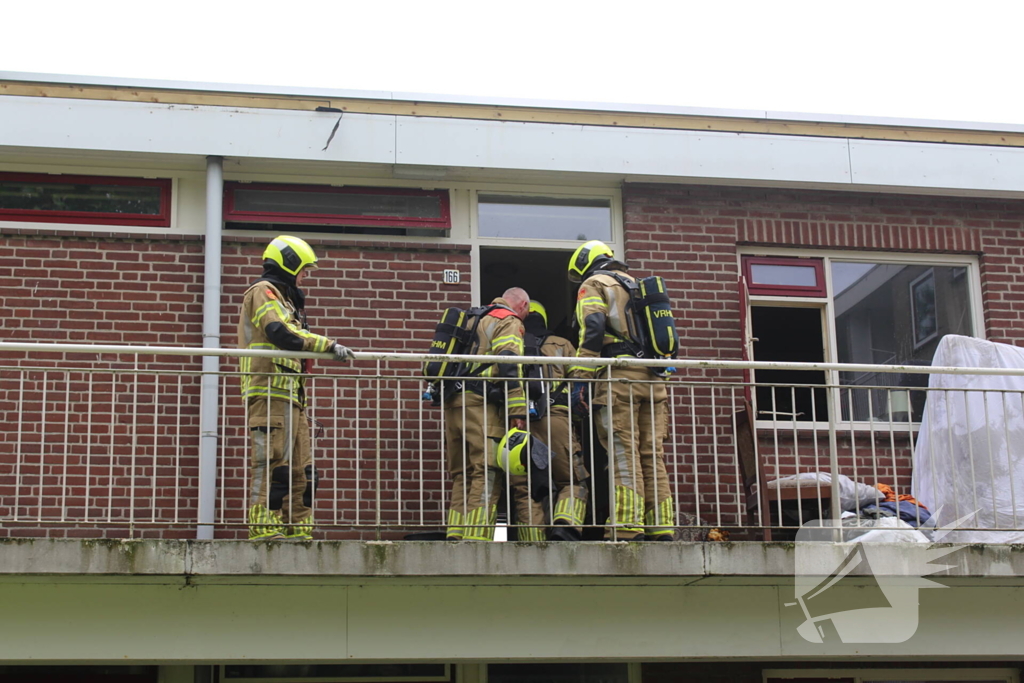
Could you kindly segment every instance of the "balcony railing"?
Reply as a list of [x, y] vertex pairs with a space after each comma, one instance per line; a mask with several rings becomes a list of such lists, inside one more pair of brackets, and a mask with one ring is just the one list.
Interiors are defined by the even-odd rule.
[[[1024, 377], [1024, 370], [689, 360], [672, 362], [676, 370], [668, 379], [596, 380], [587, 385], [590, 403], [612, 404], [601, 416], [623, 442], [640, 437], [658, 409], [650, 403], [665, 386], [664, 478], [652, 480], [672, 499], [676, 540], [751, 540], [791, 538], [797, 526], [818, 519], [868, 526], [885, 513], [886, 494], [909, 528], [956, 519], [964, 541], [1024, 539], [1024, 515], [1017, 515], [1021, 470], [1018, 437], [1024, 394], [1012, 389], [959, 389], [862, 384], [865, 376], [888, 379], [913, 374]], [[237, 358], [247, 356], [325, 358], [317, 354], [157, 347], [0, 343], [0, 400], [5, 418], [0, 434], [0, 537], [195, 538], [199, 528], [210, 528], [217, 540], [248, 537], [250, 434], [240, 394]], [[445, 445], [446, 411], [423, 400], [425, 354], [360, 353], [350, 366], [317, 360], [306, 375], [314, 468], [321, 476], [312, 498], [318, 539], [444, 538], [453, 491], [446, 458], [462, 459], [466, 444]], [[616, 478], [598, 437], [601, 426], [584, 419], [571, 422], [584, 468], [568, 470], [572, 509], [585, 510], [581, 536], [587, 540], [624, 539], [630, 525], [616, 517]], [[547, 536], [556, 512], [555, 496], [540, 499], [541, 519], [516, 514], [516, 482], [500, 473], [498, 518], [466, 521], [467, 528], [496, 527], [497, 539], [533, 538], [526, 528]], [[855, 385], [753, 385], [744, 381], [745, 370], [825, 371], [827, 377], [859, 377]], [[208, 455], [201, 448], [202, 377], [217, 377], [216, 410], [216, 448]], [[628, 383], [641, 410], [622, 420], [612, 395]], [[527, 497], [537, 488], [558, 488], [550, 467], [522, 483]], [[585, 365], [665, 367], [669, 362], [595, 359]], [[569, 422], [556, 422], [533, 434], [549, 445], [558, 440], [552, 429], [570, 429]], [[200, 356], [221, 356], [220, 372], [202, 372]], [[559, 358], [502, 358], [508, 361], [548, 365], [570, 362]], [[925, 507], [898, 504], [902, 495], [915, 495]], [[215, 501], [208, 513], [199, 502], [206, 493]], [[488, 478], [497, 466], [490, 457], [482, 466]], [[505, 410], [498, 402], [499, 430], [505, 431]], [[634, 477], [654, 466], [649, 455]], [[466, 356], [463, 361], [490, 361], [494, 358]]]

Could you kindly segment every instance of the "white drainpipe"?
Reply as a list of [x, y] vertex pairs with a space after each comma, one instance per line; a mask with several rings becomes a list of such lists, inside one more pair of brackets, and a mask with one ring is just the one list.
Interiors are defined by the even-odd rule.
[[[208, 155], [206, 183], [206, 220], [203, 315], [203, 348], [220, 348], [221, 310], [221, 278], [223, 171], [223, 157]], [[202, 365], [199, 466], [199, 490], [197, 539], [213, 539], [217, 486], [218, 422], [219, 400], [219, 356], [203, 356]]]

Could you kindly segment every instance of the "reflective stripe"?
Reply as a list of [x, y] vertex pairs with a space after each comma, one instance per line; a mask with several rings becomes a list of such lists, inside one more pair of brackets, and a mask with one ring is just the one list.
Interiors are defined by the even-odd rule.
[[247, 514], [249, 529], [249, 539], [251, 540], [282, 535], [281, 518], [278, 512], [268, 510], [263, 504], [258, 504], [250, 507]]
[[625, 530], [641, 533], [644, 515], [644, 502], [633, 488], [622, 486], [616, 486], [615, 495], [615, 522], [620, 525], [625, 525]]
[[276, 309], [278, 316], [283, 320], [287, 320], [290, 316], [277, 300], [273, 300], [267, 302], [255, 311], [251, 320], [254, 325], [258, 327], [262, 327], [261, 322], [263, 318], [272, 309]]
[[585, 500], [578, 498], [568, 498], [560, 500], [556, 506], [553, 521], [557, 522], [562, 521], [566, 522], [573, 526], [580, 526], [584, 523], [585, 517], [585, 508], [586, 504]]
[[461, 524], [463, 520], [463, 515], [454, 509], [449, 509], [446, 537], [450, 540], [462, 540], [465, 531]]
[[524, 346], [522, 338], [517, 335], [504, 335], [504, 336], [496, 338], [491, 342], [491, 347], [492, 349], [508, 344], [512, 344], [517, 348], [521, 350]]
[[303, 540], [312, 540], [312, 533], [314, 528], [313, 523], [313, 517], [310, 516], [284, 529], [285, 533], [285, 538]]
[[465, 520], [464, 540], [492, 541], [494, 536], [494, 525], [496, 520], [497, 508], [497, 504], [489, 506], [482, 506], [469, 513]]
[[675, 522], [674, 500], [670, 497], [663, 500], [656, 508], [649, 511], [645, 514], [645, 522], [648, 529], [646, 533], [650, 535], [659, 535], [670, 534], [674, 532]]

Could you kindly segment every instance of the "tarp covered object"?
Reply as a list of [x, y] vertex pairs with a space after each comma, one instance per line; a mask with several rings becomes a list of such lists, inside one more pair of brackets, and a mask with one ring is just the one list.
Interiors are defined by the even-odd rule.
[[[1024, 376], [932, 374], [920, 431], [913, 458], [913, 495], [937, 516], [936, 525], [947, 527], [965, 516], [969, 516], [959, 527], [1024, 529]], [[957, 335], [947, 335], [940, 342], [932, 361], [933, 366], [1003, 368], [1024, 369], [1024, 349]], [[1024, 531], [962, 531], [943, 536], [946, 542], [1003, 543], [1024, 541]]]

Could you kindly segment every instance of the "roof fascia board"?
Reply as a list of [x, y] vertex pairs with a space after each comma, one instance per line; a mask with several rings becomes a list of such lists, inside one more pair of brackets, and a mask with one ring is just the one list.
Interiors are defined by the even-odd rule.
[[540, 110], [645, 115], [827, 124], [842, 126], [872, 126], [892, 128], [1017, 133], [1024, 134], [1024, 125], [1018, 124], [935, 120], [911, 118], [824, 114], [776, 111], [593, 102], [578, 102], [531, 99], [381, 91], [211, 83], [91, 76], [63, 75], [0, 71], [0, 81], [62, 85], [69, 85], [205, 93], [215, 93], [307, 99], [382, 100], [422, 104], [426, 103], [471, 106], [522, 108]]

